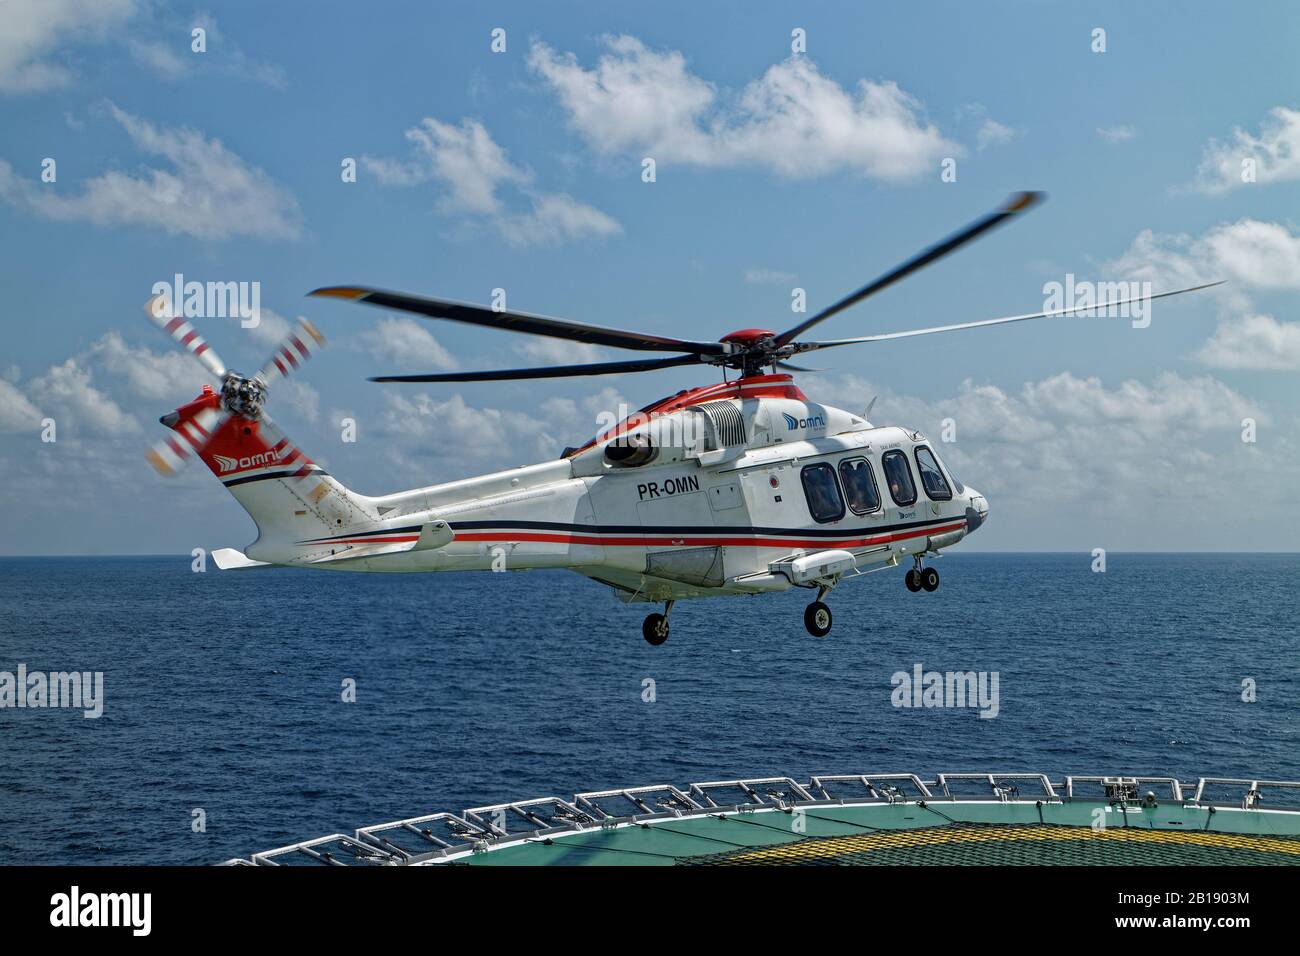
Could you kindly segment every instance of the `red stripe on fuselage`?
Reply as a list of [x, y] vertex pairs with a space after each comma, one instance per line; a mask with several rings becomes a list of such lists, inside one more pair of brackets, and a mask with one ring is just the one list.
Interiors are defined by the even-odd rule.
[[558, 532], [479, 532], [457, 533], [454, 538], [458, 541], [531, 541], [551, 543], [583, 543], [622, 547], [635, 547], [653, 545], [686, 545], [756, 547], [761, 546], [815, 548], [822, 550], [832, 547], [860, 547], [937, 534], [960, 529], [966, 523], [962, 520], [953, 524], [911, 530], [899, 533], [870, 535], [858, 538], [828, 539], [804, 539], [777, 537], [728, 537], [686, 534], [679, 535], [603, 536], [598, 534], [586, 535]]

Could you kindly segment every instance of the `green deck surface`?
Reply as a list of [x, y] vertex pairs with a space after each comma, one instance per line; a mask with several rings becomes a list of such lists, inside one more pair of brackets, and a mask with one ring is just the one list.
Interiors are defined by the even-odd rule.
[[[1121, 810], [1102, 801], [981, 803], [932, 800], [924, 808], [916, 803], [806, 806], [794, 811], [770, 808], [691, 815], [605, 829], [597, 828], [514, 844], [459, 857], [452, 864], [528, 866], [543, 865], [977, 865], [1000, 864], [1136, 865], [1151, 864], [1224, 865], [1300, 865], [1300, 813], [1168, 805]], [[1098, 816], [1105, 826], [1093, 828]]]

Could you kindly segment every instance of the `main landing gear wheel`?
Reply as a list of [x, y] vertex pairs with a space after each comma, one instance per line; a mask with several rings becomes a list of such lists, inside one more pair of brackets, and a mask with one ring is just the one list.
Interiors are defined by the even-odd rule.
[[832, 616], [830, 608], [824, 603], [820, 601], [815, 601], [806, 608], [804, 618], [806, 628], [810, 634], [816, 637], [823, 637], [830, 632], [832, 625]]
[[922, 570], [920, 576], [920, 585], [928, 592], [934, 592], [939, 586], [939, 576], [937, 571], [933, 568], [926, 567]]
[[644, 619], [642, 629], [644, 638], [652, 647], [661, 645], [669, 638], [670, 626], [666, 615], [655, 612], [650, 614]]
[[908, 570], [905, 577], [906, 588], [913, 593], [920, 591], [923, 585], [921, 572], [918, 569], [914, 568]]

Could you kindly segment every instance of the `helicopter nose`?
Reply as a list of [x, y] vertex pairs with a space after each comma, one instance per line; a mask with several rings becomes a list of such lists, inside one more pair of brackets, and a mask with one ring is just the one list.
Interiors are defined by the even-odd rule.
[[989, 504], [987, 499], [981, 494], [973, 489], [968, 489], [969, 493], [968, 503], [965, 513], [967, 524], [966, 531], [968, 535], [979, 529], [987, 519], [989, 512]]

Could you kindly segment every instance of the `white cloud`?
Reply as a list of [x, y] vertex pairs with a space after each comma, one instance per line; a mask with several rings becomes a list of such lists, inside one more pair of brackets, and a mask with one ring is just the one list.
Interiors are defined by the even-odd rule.
[[127, 384], [133, 395], [146, 399], [162, 401], [188, 401], [209, 377], [205, 369], [186, 352], [174, 348], [159, 353], [145, 347], [129, 347], [118, 331], [110, 331], [91, 347], [87, 357]]
[[1132, 140], [1136, 135], [1136, 129], [1131, 125], [1126, 124], [1103, 128], [1099, 127], [1096, 131], [1098, 136], [1104, 140], [1111, 143], [1117, 143]]
[[1008, 142], [1015, 137], [1016, 131], [1010, 127], [991, 119], [985, 119], [977, 132], [977, 147], [981, 152], [990, 146]]
[[1249, 290], [1300, 290], [1300, 238], [1281, 224], [1245, 219], [1217, 225], [1201, 236], [1159, 234], [1144, 229], [1122, 255], [1104, 267], [1128, 278], [1151, 281], [1156, 292], [1224, 277], [1230, 283], [1212, 291], [1219, 311], [1219, 324], [1213, 335], [1194, 355], [1200, 362], [1214, 368], [1271, 370], [1300, 368], [1297, 345], [1300, 340], [1300, 324], [1283, 321], [1257, 311]]
[[[1229, 456], [1259, 452], [1240, 443], [1240, 420], [1249, 416], [1263, 422], [1269, 417], [1259, 406], [1214, 377], [1164, 373], [1147, 382], [1132, 379], [1110, 386], [1097, 377], [1081, 377], [1064, 372], [1010, 390], [966, 380], [952, 397], [917, 397], [894, 394], [853, 376], [827, 377], [825, 395], [837, 405], [858, 410], [871, 395], [881, 392], [872, 419], [920, 428], [935, 441], [937, 450], [958, 475], [991, 496], [995, 518], [1002, 507], [1015, 508], [1022, 535], [1038, 522], [1059, 522], [1061, 504], [1069, 502], [1073, 534], [1085, 533], [1098, 516], [1104, 516], [1111, 536], [1164, 523], [1153, 518], [1152, 508], [1173, 508], [1222, 484]], [[1258, 507], [1281, 496], [1278, 479], [1297, 466], [1295, 445], [1278, 443], [1269, 455], [1249, 465], [1252, 473], [1238, 477], [1250, 486], [1234, 493], [1261, 496], [1249, 499]], [[945, 418], [955, 422], [956, 443], [940, 442]]]
[[689, 72], [681, 52], [654, 52], [633, 36], [606, 37], [607, 51], [590, 70], [584, 69], [573, 54], [558, 54], [543, 42], [533, 42], [528, 63], [560, 99], [572, 126], [601, 154], [637, 153], [654, 157], [660, 163], [679, 163], [709, 167], [759, 167], [792, 179], [845, 170], [887, 181], [911, 180], [936, 165], [941, 157], [959, 154], [961, 149], [922, 117], [922, 104], [891, 81], [860, 80], [855, 91], [847, 91], [804, 57], [793, 57], [772, 67], [734, 96], [720, 97], [713, 85]]
[[0, 432], [25, 432], [37, 430], [44, 416], [30, 400], [18, 383], [0, 378]]
[[60, 429], [64, 429], [70, 424], [75, 431], [82, 434], [96, 433], [111, 436], [140, 432], [140, 423], [106, 394], [93, 385], [91, 371], [74, 356], [60, 364], [50, 367], [45, 374], [31, 381], [31, 391], [43, 407], [49, 408]]
[[539, 336], [530, 336], [523, 343], [516, 346], [514, 351], [539, 365], [563, 365], [598, 362], [611, 360], [606, 350], [591, 344]]
[[1255, 181], [1259, 184], [1300, 180], [1300, 110], [1280, 106], [1271, 110], [1257, 137], [1240, 128], [1234, 129], [1231, 139], [1224, 143], [1212, 138], [1204, 149], [1193, 187], [1208, 194], [1219, 194], [1243, 186], [1243, 160], [1254, 159]]
[[381, 318], [373, 329], [363, 332], [358, 337], [363, 348], [376, 358], [405, 369], [418, 369], [430, 372], [452, 370], [458, 365], [455, 359], [434, 337], [424, 325], [412, 319], [403, 318]]
[[1158, 234], [1151, 230], [1142, 230], [1123, 254], [1105, 265], [1106, 269], [1140, 280], [1150, 280], [1155, 285], [1226, 279], [1239, 286], [1266, 289], [1300, 289], [1300, 236], [1294, 235], [1282, 224], [1242, 218], [1235, 222], [1217, 224], [1199, 238], [1184, 234]]
[[504, 237], [516, 244], [552, 244], [567, 240], [594, 237], [608, 237], [621, 234], [622, 228], [618, 222], [604, 212], [564, 194], [549, 194], [534, 197], [531, 211], [504, 217], [499, 224]]
[[5, 0], [0, 9], [0, 92], [18, 93], [38, 91], [65, 86], [72, 81], [73, 74], [59, 54], [61, 49], [79, 43], [99, 39], [131, 18], [139, 8], [136, 0]]
[[501, 205], [496, 193], [499, 186], [505, 183], [523, 184], [529, 182], [529, 175], [509, 162], [504, 151], [492, 138], [480, 121], [465, 118], [459, 127], [426, 117], [419, 126], [407, 130], [404, 136], [417, 147], [417, 159], [410, 163], [381, 158], [362, 156], [362, 164], [385, 185], [409, 186], [434, 179], [442, 182], [449, 189], [442, 202], [450, 210], [487, 214], [500, 213]]
[[459, 393], [440, 400], [422, 392], [412, 392], [395, 388], [383, 395], [387, 409], [381, 420], [381, 432], [388, 441], [391, 459], [409, 474], [423, 459], [425, 469], [436, 462], [447, 479], [472, 474], [475, 467], [500, 468], [527, 464], [553, 457], [559, 452], [559, 441], [546, 422], [525, 412], [495, 408], [477, 408], [469, 405]]
[[1198, 359], [1208, 366], [1227, 369], [1281, 370], [1300, 370], [1300, 323], [1280, 321], [1267, 314], [1251, 314], [1222, 320], [1213, 335], [1197, 353]]
[[[493, 225], [508, 241], [518, 244], [558, 243], [566, 240], [614, 236], [623, 230], [614, 218], [566, 194], [540, 192], [532, 187], [535, 176], [528, 170], [514, 165], [480, 122], [467, 118], [457, 126], [426, 117], [419, 126], [406, 131], [406, 136], [416, 147], [416, 157], [410, 161], [364, 155], [361, 164], [384, 186], [412, 186], [433, 180], [445, 188], [440, 204], [443, 211], [482, 219]], [[512, 210], [499, 194], [503, 187], [511, 187], [522, 195], [530, 208]]]
[[190, 71], [192, 64], [188, 63], [173, 45], [157, 40], [131, 39], [128, 44], [131, 55], [137, 62], [161, 76], [170, 79], [178, 79], [186, 75]]
[[289, 320], [278, 313], [266, 307], [261, 307], [258, 313], [258, 324], [250, 327], [245, 327], [240, 320], [235, 322], [235, 327], [249, 335], [259, 345], [272, 349], [277, 346], [287, 337], [293, 325]]
[[958, 111], [959, 118], [971, 118], [979, 122], [976, 131], [976, 143], [978, 151], [982, 152], [991, 146], [1009, 142], [1019, 134], [1017, 130], [990, 117], [986, 106], [980, 103], [966, 103]]
[[[176, 81], [199, 74], [216, 73], [245, 80], [251, 80], [282, 90], [287, 84], [286, 72], [279, 65], [256, 60], [248, 56], [221, 32], [215, 19], [207, 13], [189, 17], [172, 16], [150, 25], [158, 32], [154, 37], [132, 36], [125, 40], [126, 49], [138, 64], [165, 80]], [[192, 31], [195, 27], [205, 30], [205, 49], [199, 53], [192, 49]]]
[[218, 139], [207, 139], [199, 132], [188, 128], [162, 129], [110, 105], [108, 110], [142, 152], [169, 160], [172, 169], [145, 168], [137, 177], [113, 169], [86, 181], [79, 192], [67, 194], [56, 188], [18, 177], [8, 163], [0, 159], [0, 198], [45, 218], [60, 221], [87, 221], [101, 226], [128, 225], [158, 228], [171, 235], [188, 235], [199, 239], [214, 240], [245, 236], [268, 239], [297, 238], [300, 233], [300, 211], [293, 196], [264, 173], [224, 147]]
[[[69, 86], [76, 78], [70, 65], [76, 47], [93, 43], [110, 44], [128, 53], [136, 63], [163, 79], [176, 80], [201, 72], [215, 72], [260, 82], [279, 89], [286, 85], [286, 75], [280, 66], [251, 58], [221, 34], [213, 17], [203, 14], [187, 17], [169, 14], [157, 0], [0, 0], [0, 26], [0, 93], [28, 93]], [[199, 25], [207, 31], [207, 50], [199, 55], [190, 50], [190, 30]]]
[[1300, 289], [1300, 236], [1293, 235], [1282, 224], [1243, 219], [1234, 223], [1218, 225], [1205, 235], [1201, 243], [1204, 248], [1196, 251], [1218, 265], [1226, 275], [1249, 286], [1265, 289]]
[[386, 468], [405, 478], [425, 485], [431, 480], [455, 480], [469, 475], [556, 458], [566, 446], [578, 446], [596, 434], [602, 422], [621, 411], [626, 415], [635, 410], [612, 385], [577, 398], [555, 397], [527, 404], [525, 410], [471, 405], [459, 392], [444, 397], [393, 385], [383, 396], [385, 408], [377, 428], [387, 454]]
[[198, 66], [216, 69], [235, 77], [255, 80], [277, 89], [282, 89], [288, 84], [284, 69], [276, 64], [256, 60], [246, 54], [225, 36], [212, 15], [204, 13], [186, 20], [182, 32], [187, 44], [185, 51], [189, 54], [190, 31], [195, 27], [202, 27], [206, 32], [207, 51], [197, 57]]

